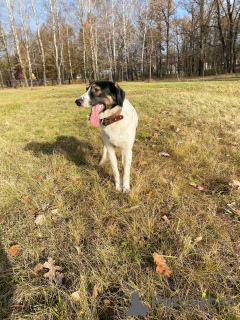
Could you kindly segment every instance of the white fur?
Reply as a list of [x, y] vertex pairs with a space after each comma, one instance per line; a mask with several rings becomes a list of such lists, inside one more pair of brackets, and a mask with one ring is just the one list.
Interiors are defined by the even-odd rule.
[[[113, 171], [115, 182], [116, 189], [123, 192], [128, 193], [130, 190], [130, 170], [132, 158], [132, 149], [135, 139], [136, 130], [138, 122], [138, 118], [137, 113], [135, 109], [127, 99], [124, 98], [123, 107], [117, 106], [111, 109], [107, 109], [99, 114], [99, 119], [107, 118], [112, 115], [116, 112], [121, 108], [122, 110], [121, 115], [123, 115], [123, 119], [113, 123], [107, 126], [101, 124], [102, 130], [103, 153], [99, 165], [103, 164], [106, 159], [107, 154]], [[119, 148], [122, 153], [122, 160], [124, 167], [123, 182], [121, 183], [120, 177], [117, 165], [117, 160], [115, 152], [115, 148]], [[90, 107], [89, 102], [89, 90], [79, 98], [83, 98], [82, 107]]]
[[[100, 165], [105, 161], [107, 153], [112, 168], [115, 180], [115, 185], [117, 190], [121, 190], [126, 193], [130, 191], [130, 170], [132, 158], [132, 149], [135, 139], [136, 130], [138, 122], [138, 117], [135, 109], [127, 99], [124, 99], [121, 115], [123, 115], [123, 119], [111, 124], [107, 126], [101, 125], [102, 129], [103, 154], [100, 163]], [[123, 183], [121, 183], [118, 169], [117, 164], [117, 160], [115, 152], [115, 148], [119, 148], [122, 153], [122, 160], [124, 167]], [[117, 106], [112, 109], [103, 112], [98, 116], [102, 119], [108, 117], [118, 111], [122, 107]]]

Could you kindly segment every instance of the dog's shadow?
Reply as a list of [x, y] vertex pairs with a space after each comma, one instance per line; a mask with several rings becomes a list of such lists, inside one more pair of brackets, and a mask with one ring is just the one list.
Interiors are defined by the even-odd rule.
[[[96, 151], [94, 147], [90, 143], [76, 139], [74, 136], [65, 136], [61, 135], [56, 137], [54, 142], [50, 143], [51, 142], [38, 142], [32, 141], [26, 144], [24, 148], [25, 151], [33, 151], [34, 155], [38, 156], [41, 154], [52, 155], [55, 153], [64, 155], [68, 161], [73, 162], [77, 166], [87, 166], [94, 168], [101, 176], [105, 177], [109, 177], [109, 172], [106, 172], [104, 168], [99, 166], [98, 163], [100, 159], [100, 154], [96, 156]], [[87, 158], [90, 153], [94, 156], [94, 165], [91, 165], [87, 159]]]
[[94, 148], [90, 143], [78, 140], [73, 136], [66, 136], [60, 135], [62, 136], [57, 136], [55, 141], [51, 143], [49, 142], [38, 142], [32, 141], [26, 144], [24, 148], [25, 151], [33, 151], [35, 156], [37, 156], [40, 154], [53, 155], [54, 153], [63, 154], [70, 161], [74, 163], [78, 166], [85, 165], [87, 164], [86, 155], [88, 152], [92, 152]]
[[9, 261], [6, 253], [0, 241], [0, 319], [9, 319], [11, 312], [12, 298], [14, 290], [14, 283], [13, 276], [12, 267]]

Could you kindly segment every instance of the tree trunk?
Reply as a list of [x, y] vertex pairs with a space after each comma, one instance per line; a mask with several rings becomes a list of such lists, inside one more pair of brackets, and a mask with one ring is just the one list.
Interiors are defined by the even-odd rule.
[[25, 70], [21, 55], [19, 46], [18, 42], [18, 38], [16, 29], [16, 25], [14, 17], [11, 6], [10, 0], [6, 0], [6, 2], [10, 18], [11, 26], [12, 31], [16, 48], [18, 55], [20, 64], [23, 74], [25, 82], [26, 87], [28, 87], [28, 81], [27, 79]]
[[122, 0], [122, 11], [123, 27], [123, 32], [124, 48], [124, 61], [125, 67], [126, 79], [128, 82], [128, 65], [127, 48], [127, 42], [126, 25], [125, 8], [125, 0]]
[[26, 51], [28, 63], [29, 70], [29, 74], [30, 78], [31, 88], [33, 88], [32, 69], [32, 65], [30, 57], [29, 47], [29, 43], [27, 31], [24, 21], [22, 13], [21, 1], [19, 0], [18, 1], [19, 9], [21, 20], [22, 25], [24, 33], [25, 41]]
[[9, 55], [8, 51], [6, 38], [2, 27], [1, 25], [0, 29], [1, 33], [0, 36], [2, 41], [3, 47], [3, 48], [5, 52], [9, 67], [10, 77], [10, 78], [13, 77], [14, 79], [14, 75], [12, 69]]
[[66, 0], [64, 1], [65, 11], [65, 21], [66, 25], [67, 41], [67, 47], [68, 55], [69, 65], [70, 73], [70, 77], [72, 81], [73, 84], [74, 82], [72, 68], [71, 55], [70, 50], [69, 33], [68, 22], [67, 9]]
[[52, 22], [53, 36], [55, 51], [55, 63], [57, 71], [57, 79], [58, 85], [61, 85], [61, 73], [60, 66], [58, 60], [59, 59], [58, 54], [57, 38], [56, 31], [56, 16], [55, 18], [56, 12], [56, 1], [58, 0], [49, 0], [50, 4], [51, 15], [52, 17]]
[[36, 24], [37, 28], [37, 32], [39, 45], [40, 46], [41, 54], [43, 69], [43, 76], [44, 86], [48, 85], [47, 84], [46, 79], [46, 69], [45, 54], [41, 38], [40, 34], [40, 30], [38, 21], [37, 16], [35, 9], [33, 0], [31, 0], [32, 9], [34, 14]]

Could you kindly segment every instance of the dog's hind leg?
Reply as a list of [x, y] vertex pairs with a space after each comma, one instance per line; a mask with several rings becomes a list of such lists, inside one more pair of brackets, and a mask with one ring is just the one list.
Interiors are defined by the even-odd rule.
[[112, 170], [114, 175], [115, 183], [116, 190], [121, 191], [122, 191], [122, 189], [120, 181], [120, 177], [117, 164], [117, 160], [114, 147], [110, 145], [110, 147], [108, 144], [107, 150], [108, 156], [111, 166]]
[[107, 148], [104, 144], [103, 146], [103, 151], [101, 161], [100, 159], [99, 165], [101, 165], [105, 162], [107, 154]]
[[126, 193], [130, 192], [130, 172], [132, 157], [132, 150], [130, 149], [126, 149], [128, 150], [123, 151], [124, 159], [124, 167], [123, 184], [123, 192]]

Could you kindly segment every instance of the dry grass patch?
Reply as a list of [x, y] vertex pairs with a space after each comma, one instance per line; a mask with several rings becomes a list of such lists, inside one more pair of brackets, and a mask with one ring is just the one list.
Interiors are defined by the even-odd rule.
[[[84, 91], [84, 86], [77, 85], [57, 87], [10, 90], [1, 91], [0, 140], [1, 145], [0, 216], [1, 237], [0, 250], [0, 318], [45, 320], [60, 319], [122, 319], [131, 305], [133, 292], [138, 291], [143, 304], [151, 307], [145, 319], [238, 319], [239, 307], [229, 306], [165, 306], [161, 303], [152, 308], [152, 297], [158, 295], [164, 298], [187, 296], [201, 297], [239, 301], [239, 249], [240, 219], [237, 211], [232, 210], [226, 205], [235, 202], [240, 208], [240, 189], [229, 185], [233, 180], [240, 181], [240, 158], [239, 154], [240, 134], [240, 85], [238, 81], [213, 81], [203, 82], [194, 81], [185, 83], [125, 83], [121, 85], [126, 92], [127, 97], [137, 109], [139, 120], [132, 166], [131, 181], [132, 191], [128, 196], [115, 191], [109, 161], [99, 168], [98, 164], [101, 154], [100, 128], [93, 128], [87, 119], [90, 110], [78, 109], [74, 104], [75, 99]], [[42, 275], [48, 270], [41, 270], [37, 276], [32, 276], [33, 268], [39, 263], [43, 263], [52, 256], [57, 266], [62, 266], [63, 283], [51, 282]], [[172, 272], [171, 278], [158, 274], [153, 259], [154, 251], [163, 256]], [[19, 254], [13, 257], [7, 251], [13, 244], [19, 244], [21, 248]], [[36, 216], [44, 214], [43, 224], [36, 224]], [[70, 295], [78, 290], [79, 301], [75, 301]], [[161, 152], [169, 153], [169, 157], [159, 156]]]

